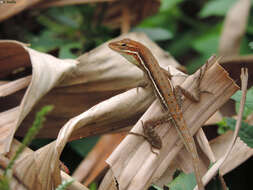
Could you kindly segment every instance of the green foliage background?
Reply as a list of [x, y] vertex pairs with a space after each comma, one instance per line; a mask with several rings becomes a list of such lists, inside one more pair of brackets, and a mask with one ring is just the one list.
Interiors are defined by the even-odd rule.
[[[237, 0], [213, 0], [205, 1], [183, 0], [162, 0], [160, 8], [157, 14], [145, 19], [131, 30], [145, 32], [151, 39], [155, 41], [164, 49], [172, 54], [181, 64], [186, 65], [189, 73], [193, 72], [202, 64], [203, 64], [209, 56], [217, 52], [218, 44], [225, 16], [228, 10]], [[74, 58], [96, 47], [106, 41], [121, 34], [119, 30], [113, 30], [102, 25], [103, 10], [94, 23], [95, 4], [85, 4], [85, 5], [57, 7], [46, 9], [30, 11], [26, 11], [19, 15], [6, 21], [0, 25], [1, 32], [0, 37], [3, 39], [16, 39], [25, 42], [30, 43], [32, 48], [45, 52], [49, 52], [61, 58]], [[246, 34], [241, 45], [241, 54], [245, 54], [252, 53], [249, 44], [253, 38], [253, 15], [251, 10]]]

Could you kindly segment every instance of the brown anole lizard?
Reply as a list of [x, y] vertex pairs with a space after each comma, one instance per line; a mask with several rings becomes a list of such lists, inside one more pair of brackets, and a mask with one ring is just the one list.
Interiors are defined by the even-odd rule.
[[[142, 136], [151, 143], [152, 147], [160, 149], [162, 145], [160, 138], [156, 134], [153, 129], [156, 124], [160, 124], [168, 122], [172, 122], [185, 145], [192, 158], [194, 171], [196, 178], [197, 183], [200, 190], [204, 190], [204, 186], [201, 179], [199, 164], [200, 162], [196, 148], [194, 140], [189, 130], [186, 125], [181, 108], [178, 101], [176, 94], [177, 89], [174, 88], [170, 80], [168, 80], [168, 77], [160, 67], [157, 61], [149, 49], [140, 43], [129, 39], [125, 39], [109, 43], [109, 47], [113, 50], [119, 53], [124, 57], [130, 62], [138, 67], [145, 73], [145, 77], [149, 80], [160, 102], [165, 113], [163, 116], [155, 121], [150, 120], [144, 123], [143, 126], [144, 135], [133, 133], [137, 135]], [[153, 140], [150, 138], [154, 138]]]

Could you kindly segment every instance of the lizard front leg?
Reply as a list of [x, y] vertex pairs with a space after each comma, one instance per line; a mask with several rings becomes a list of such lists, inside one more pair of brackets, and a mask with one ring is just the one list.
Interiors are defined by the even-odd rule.
[[200, 68], [200, 71], [198, 77], [196, 77], [196, 82], [195, 87], [194, 89], [195, 93], [192, 93], [178, 85], [175, 87], [174, 94], [177, 98], [179, 105], [182, 105], [182, 98], [181, 100], [182, 94], [189, 99], [194, 102], [198, 102], [200, 101], [200, 97], [202, 93], [206, 93], [211, 94], [213, 93], [205, 90], [201, 90], [200, 86], [201, 84], [201, 82], [207, 70], [208, 66], [208, 60], [207, 62], [204, 67], [205, 68]]

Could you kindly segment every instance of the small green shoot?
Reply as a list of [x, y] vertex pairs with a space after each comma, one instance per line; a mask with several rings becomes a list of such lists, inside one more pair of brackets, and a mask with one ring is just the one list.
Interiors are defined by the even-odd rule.
[[19, 147], [15, 153], [15, 154], [11, 159], [6, 168], [2, 176], [0, 176], [0, 189], [7, 190], [9, 190], [10, 189], [9, 184], [9, 179], [11, 175], [11, 170], [15, 162], [25, 148], [25, 147], [29, 145], [33, 139], [42, 127], [43, 126], [43, 122], [46, 120], [45, 115], [49, 113], [53, 108], [53, 106], [45, 106], [38, 112], [37, 113], [34, 121], [32, 125], [29, 129], [27, 133]]
[[18, 157], [22, 152], [25, 148], [25, 147], [29, 145], [33, 139], [42, 127], [44, 125], [42, 125], [45, 120], [45, 115], [49, 113], [53, 108], [53, 106], [45, 106], [38, 112], [37, 113], [34, 121], [31, 128], [29, 128], [29, 129], [21, 144], [15, 153], [14, 157], [11, 159], [4, 173], [5, 176], [10, 168], [11, 169], [14, 163]]
[[4, 176], [0, 175], [0, 189], [3, 190], [10, 190], [9, 180], [7, 176]]

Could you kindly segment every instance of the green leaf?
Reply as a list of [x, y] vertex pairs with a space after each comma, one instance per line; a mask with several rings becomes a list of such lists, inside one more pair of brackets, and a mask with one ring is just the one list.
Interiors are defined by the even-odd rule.
[[79, 154], [83, 157], [87, 154], [96, 143], [97, 142], [99, 137], [88, 137], [90, 138], [85, 138], [78, 140], [73, 141], [69, 143], [71, 147], [72, 148]]
[[171, 32], [162, 28], [135, 28], [131, 31], [136, 32], [142, 32], [146, 34], [149, 38], [155, 41], [159, 41], [171, 39], [173, 35], [172, 34]]
[[198, 38], [193, 39], [192, 45], [195, 50], [203, 54], [209, 54], [209, 56], [210, 56], [218, 51], [217, 50], [219, 42], [220, 34], [222, 27], [222, 23], [219, 23], [215, 25], [217, 26], [207, 27], [202, 31], [202, 34], [197, 37]]
[[66, 42], [65, 43], [64, 39], [59, 39], [54, 32], [47, 30], [45, 31], [43, 31], [40, 36], [35, 37], [31, 39], [30, 44], [31, 42], [31, 47], [39, 51], [46, 52], [56, 49], [61, 46], [65, 44]]
[[157, 27], [161, 26], [160, 27], [164, 25], [164, 23], [167, 23], [168, 17], [169, 16], [165, 13], [159, 13], [151, 17], [149, 17], [142, 21], [138, 26], [139, 27]]
[[40, 15], [37, 19], [40, 24], [44, 26], [50, 31], [56, 34], [61, 34], [65, 32], [65, 31], [69, 29], [69, 27], [60, 23], [59, 23], [44, 15]]
[[201, 55], [198, 57], [190, 61], [187, 65], [187, 70], [189, 74], [190, 72], [190, 74], [195, 72], [199, 67], [205, 63], [212, 54], [211, 55], [209, 54], [204, 54], [202, 55]]
[[253, 42], [250, 42], [249, 45], [250, 48], [253, 49]]
[[246, 36], [244, 36], [241, 41], [240, 48], [240, 54], [246, 55], [247, 54], [252, 54], [252, 49], [249, 44], [251, 42], [249, 38]]
[[247, 33], [248, 33], [252, 35], [253, 33], [253, 17], [252, 10], [249, 15], [247, 27]]
[[219, 22], [216, 26], [212, 27], [205, 27], [205, 28], [198, 37], [192, 38], [192, 45], [193, 49], [197, 51], [200, 55], [196, 58], [190, 61], [190, 63], [188, 63], [187, 68], [188, 72], [191, 73], [195, 72], [198, 68], [206, 62], [208, 58], [212, 57], [210, 56], [216, 53], [218, 48], [220, 33], [222, 24], [220, 23]]
[[96, 182], [95, 184], [94, 182], [90, 184], [89, 189], [92, 190], [97, 190], [97, 187]]
[[218, 134], [221, 134], [219, 135], [223, 134], [229, 130], [230, 130], [230, 129], [224, 119], [216, 124], [218, 124]]
[[152, 185], [153, 188], [157, 190], [164, 190], [159, 187], [155, 185]]
[[220, 36], [218, 32], [214, 32], [216, 33], [212, 33], [206, 34], [200, 37], [193, 42], [193, 48], [197, 51], [201, 53], [206, 54], [210, 56], [215, 53], [217, 52], [217, 50], [219, 42], [219, 38]]
[[171, 9], [175, 7], [175, 6], [185, 0], [162, 0], [161, 2], [160, 11], [166, 11]]
[[[246, 98], [245, 107], [244, 111], [243, 116], [246, 117], [250, 114], [252, 113], [253, 109], [253, 88], [251, 88], [247, 91]], [[241, 97], [242, 93], [241, 91], [238, 91], [230, 98], [236, 101], [236, 108], [237, 114], [239, 109]]]
[[195, 177], [193, 173], [189, 174], [187, 174], [181, 173], [176, 179], [171, 182], [168, 186], [170, 190], [193, 190], [194, 186], [195, 188], [196, 182]]
[[189, 33], [185, 33], [176, 38], [173, 38], [173, 41], [165, 48], [175, 57], [182, 56], [186, 54], [192, 47], [192, 42], [195, 37], [194, 34], [187, 32]]
[[58, 22], [70, 27], [75, 28], [77, 29], [79, 25], [78, 24], [75, 20], [64, 15], [54, 15]]
[[208, 1], [205, 5], [203, 9], [200, 11], [199, 15], [202, 19], [203, 18], [210, 16], [225, 16], [227, 12], [230, 8], [235, 2], [237, 0], [211, 0], [213, 1]]
[[83, 24], [82, 23], [82, 14], [78, 6], [67, 6], [62, 8], [58, 7], [50, 8], [45, 14], [44, 18], [39, 17], [39, 21], [43, 24], [49, 28], [53, 29], [51, 30], [55, 30], [56, 29], [52, 27], [66, 28], [68, 28], [70, 27], [74, 29], [78, 29], [79, 25]]
[[[248, 145], [249, 147], [253, 148], [253, 126], [246, 123], [247, 122], [242, 122], [241, 128], [240, 129], [239, 134], [238, 134], [242, 141]], [[235, 130], [236, 120], [232, 118], [225, 118], [225, 121], [230, 128], [230, 129]]]
[[[194, 173], [187, 174], [183, 173], [181, 173], [177, 178], [170, 183], [168, 184], [169, 190], [193, 190], [196, 185], [196, 182]], [[206, 189], [218, 190], [222, 190], [223, 189], [218, 179], [216, 177], [214, 181], [213, 179], [207, 186]]]
[[147, 18], [142, 21], [136, 28], [162, 28], [163, 30], [167, 30], [167, 32], [171, 33], [171, 37], [177, 29], [178, 25], [178, 24], [175, 20], [175, 14], [179, 14], [178, 11], [177, 7], [176, 9], [173, 9], [173, 11], [165, 12], [160, 12], [153, 16]]
[[72, 53], [71, 50], [74, 49], [81, 49], [82, 47], [82, 46], [81, 42], [75, 42], [77, 43], [72, 43], [64, 45], [65, 46], [60, 47], [59, 56], [61, 58], [76, 58], [77, 56]]

